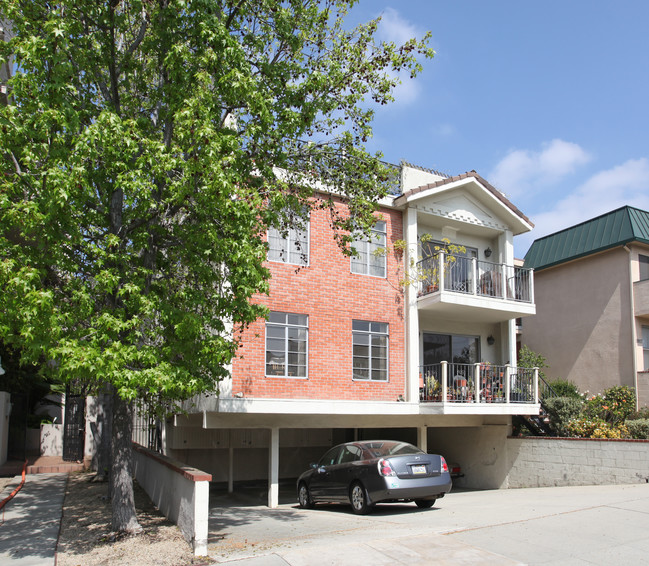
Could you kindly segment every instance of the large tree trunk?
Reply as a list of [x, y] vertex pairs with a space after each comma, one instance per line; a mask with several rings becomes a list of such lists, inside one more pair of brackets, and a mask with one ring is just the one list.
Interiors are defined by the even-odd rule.
[[113, 396], [112, 455], [111, 480], [112, 518], [112, 528], [114, 532], [138, 533], [142, 531], [137, 519], [135, 509], [132, 470], [132, 440], [133, 406], [131, 402], [123, 400], [116, 391]]
[[96, 423], [91, 423], [91, 427], [95, 442], [96, 448], [92, 463], [92, 467], [96, 472], [95, 481], [107, 481], [110, 476], [111, 460], [112, 412], [113, 390], [112, 386], [106, 385], [97, 396], [96, 405]]

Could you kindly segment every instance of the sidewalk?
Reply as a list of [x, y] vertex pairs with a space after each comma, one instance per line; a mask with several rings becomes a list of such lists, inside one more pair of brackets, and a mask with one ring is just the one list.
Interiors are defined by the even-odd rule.
[[[58, 472], [57, 474], [37, 474], [27, 475], [23, 488], [0, 511], [0, 563], [4, 566], [54, 566], [57, 541], [61, 519], [67, 474]], [[2, 492], [0, 499], [5, 499], [21, 481], [18, 475]]]

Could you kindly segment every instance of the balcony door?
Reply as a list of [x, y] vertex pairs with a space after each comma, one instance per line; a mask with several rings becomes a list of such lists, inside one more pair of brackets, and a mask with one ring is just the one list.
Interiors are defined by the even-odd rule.
[[456, 364], [472, 364], [477, 363], [480, 359], [480, 341], [478, 336], [441, 334], [435, 333], [423, 333], [423, 360], [424, 366], [438, 364], [443, 361]]

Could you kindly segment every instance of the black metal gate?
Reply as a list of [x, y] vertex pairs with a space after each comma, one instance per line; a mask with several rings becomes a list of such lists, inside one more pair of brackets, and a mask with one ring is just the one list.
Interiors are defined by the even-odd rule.
[[69, 386], [66, 389], [65, 415], [64, 424], [63, 447], [63, 461], [82, 461], [84, 456], [85, 438], [85, 395], [73, 395]]

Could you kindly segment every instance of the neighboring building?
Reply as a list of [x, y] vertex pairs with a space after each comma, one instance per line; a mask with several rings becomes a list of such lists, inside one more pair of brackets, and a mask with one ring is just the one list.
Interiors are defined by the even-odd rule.
[[649, 404], [649, 212], [626, 206], [603, 215], [535, 241], [526, 255], [524, 266], [535, 269], [535, 293], [537, 314], [523, 321], [523, 343], [547, 358], [549, 368], [546, 372], [549, 377], [567, 379], [576, 383], [582, 392], [599, 393], [612, 386], [624, 385], [636, 388], [640, 406]]
[[[371, 241], [357, 240], [358, 257], [347, 258], [336, 245], [326, 210], [313, 210], [307, 224], [287, 231], [269, 230], [270, 295], [255, 298], [270, 308], [269, 320], [258, 320], [243, 333], [241, 346], [232, 367], [232, 377], [221, 384], [218, 394], [200, 397], [165, 427], [165, 448], [168, 454], [212, 474], [215, 481], [227, 482], [232, 490], [234, 481], [269, 478], [269, 505], [276, 505], [279, 478], [294, 478], [334, 444], [356, 438], [387, 437], [408, 440], [473, 470], [467, 485], [498, 488], [505, 462], [493, 453], [510, 431], [512, 414], [538, 414], [538, 388], [535, 371], [519, 371], [508, 363], [516, 361], [516, 318], [535, 314], [532, 272], [513, 263], [513, 236], [530, 230], [533, 224], [497, 190], [474, 172], [454, 177], [403, 164], [399, 194], [383, 199]], [[456, 257], [448, 257], [444, 239], [464, 247]], [[336, 206], [346, 214], [345, 200], [333, 196]], [[393, 247], [397, 241], [405, 241], [405, 253]], [[401, 285], [405, 276], [413, 282]]]

